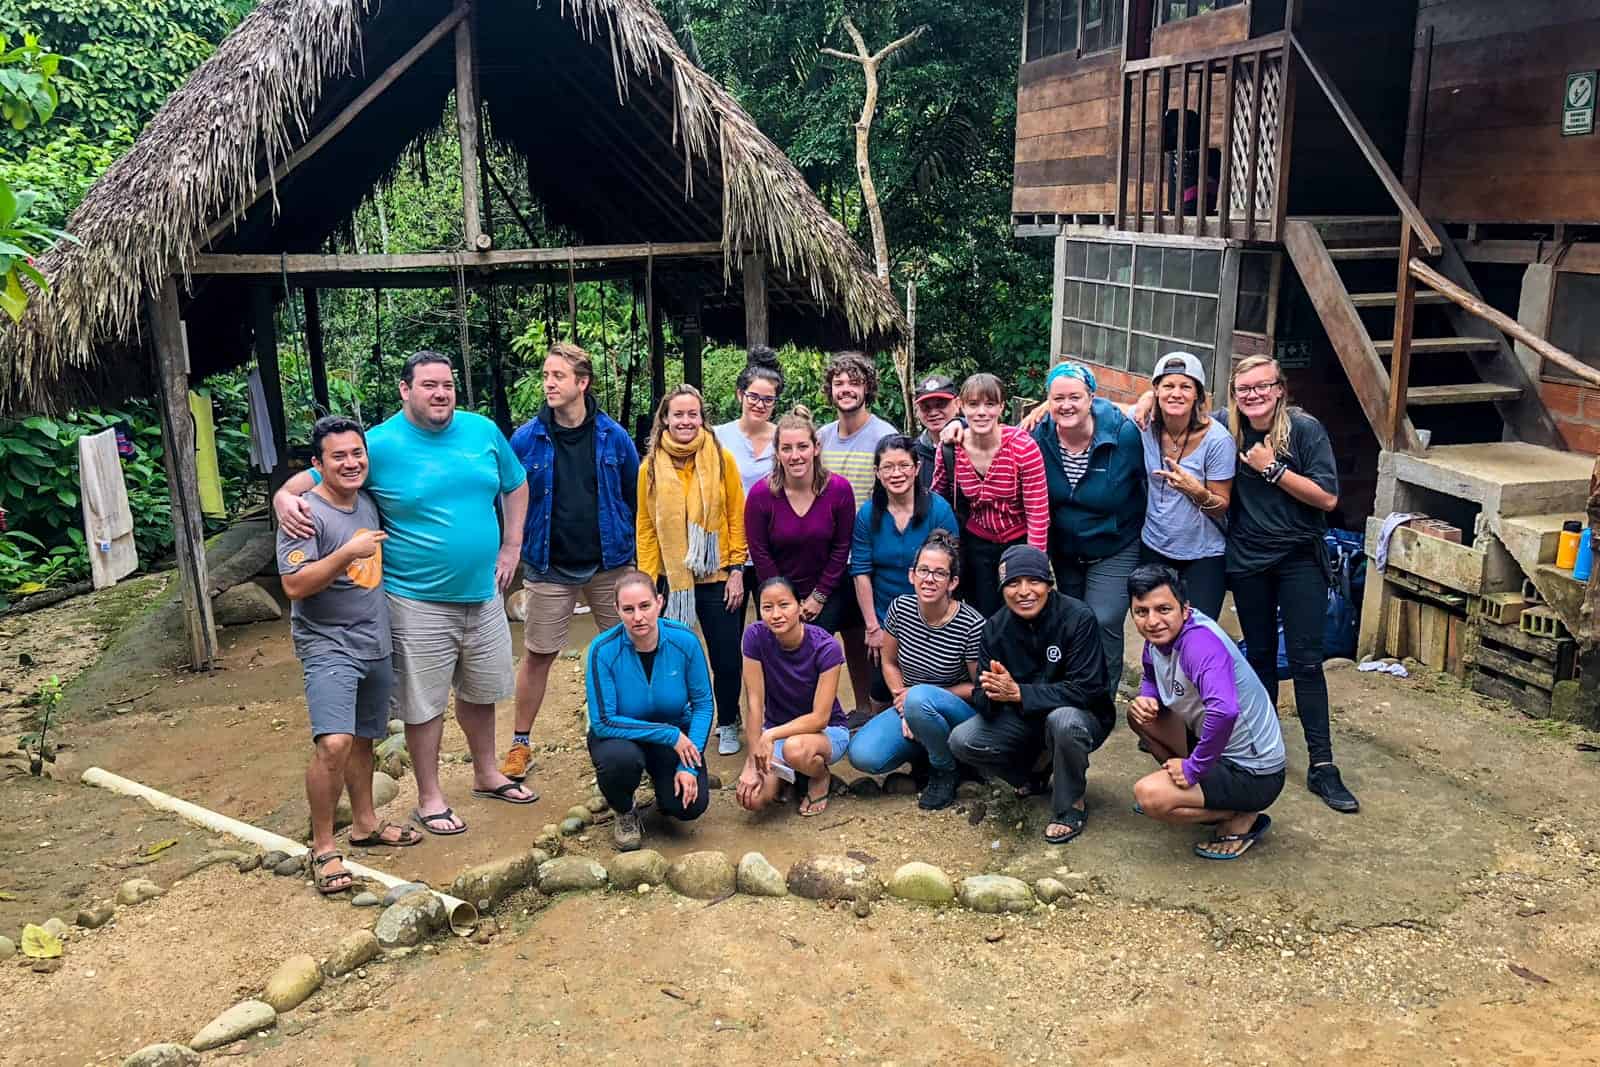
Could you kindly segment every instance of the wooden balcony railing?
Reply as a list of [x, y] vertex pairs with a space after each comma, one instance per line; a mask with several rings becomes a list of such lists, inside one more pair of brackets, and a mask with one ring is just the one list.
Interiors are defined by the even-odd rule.
[[1288, 34], [1282, 32], [1207, 51], [1133, 61], [1124, 64], [1121, 105], [1122, 125], [1118, 159], [1116, 228], [1133, 232], [1277, 241], [1285, 205], [1294, 85]]

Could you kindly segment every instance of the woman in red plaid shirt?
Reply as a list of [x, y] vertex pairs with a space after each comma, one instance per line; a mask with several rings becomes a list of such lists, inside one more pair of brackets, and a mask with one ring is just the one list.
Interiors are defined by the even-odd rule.
[[[967, 427], [960, 444], [941, 448], [935, 460], [934, 491], [950, 496], [962, 526], [962, 569], [966, 599], [987, 618], [1003, 607], [997, 570], [1001, 554], [1008, 546], [1025, 542], [1042, 551], [1047, 550], [1050, 515], [1045, 466], [1037, 444], [1020, 428], [1001, 424], [1007, 398], [1003, 384], [995, 375], [978, 372], [964, 381], [960, 396]], [[952, 495], [949, 458], [954, 455], [954, 491]]]

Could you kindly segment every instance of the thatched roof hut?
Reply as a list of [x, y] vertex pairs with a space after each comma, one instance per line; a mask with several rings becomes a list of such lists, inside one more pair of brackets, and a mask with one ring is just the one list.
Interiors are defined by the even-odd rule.
[[[440, 0], [264, 0], [154, 116], [132, 148], [93, 187], [67, 225], [82, 244], [58, 246], [38, 264], [54, 285], [0, 341], [0, 411], [52, 407], [154, 391], [155, 379], [144, 302], [177, 274], [192, 370], [196, 377], [241, 364], [251, 352], [250, 292], [270, 279], [241, 272], [200, 273], [207, 256], [318, 254], [394, 167], [405, 149], [437, 127], [457, 79], [457, 61], [441, 23], [462, 10]], [[894, 341], [903, 327], [900, 311], [846, 230], [830, 216], [796, 169], [719, 84], [689, 61], [650, 0], [475, 0], [461, 24], [473, 28], [476, 86], [494, 138], [523, 155], [546, 219], [579, 235], [584, 246], [712, 242], [722, 251], [693, 270], [663, 273], [657, 293], [671, 314], [693, 304], [712, 339], [745, 340], [741, 255], [762, 254], [773, 339], [880, 348]], [[475, 275], [505, 263], [468, 250], [450, 262]], [[360, 287], [385, 284], [375, 272]]]

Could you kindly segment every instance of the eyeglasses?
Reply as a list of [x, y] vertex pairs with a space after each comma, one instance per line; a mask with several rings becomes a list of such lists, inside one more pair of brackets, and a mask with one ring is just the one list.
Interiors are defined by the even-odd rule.
[[914, 570], [915, 576], [920, 579], [930, 579], [942, 582], [948, 580], [951, 576], [951, 572], [945, 569], [931, 568], [919, 565]]
[[1242, 396], [1265, 395], [1280, 384], [1279, 379], [1269, 382], [1249, 385], [1243, 384], [1235, 384], [1235, 395]]
[[907, 462], [893, 462], [891, 463], [883, 463], [877, 469], [879, 473], [885, 474], [908, 473], [915, 470], [915, 464]]
[[753, 406], [761, 408], [772, 408], [778, 401], [778, 395], [766, 396], [746, 390], [740, 393], [741, 397]]

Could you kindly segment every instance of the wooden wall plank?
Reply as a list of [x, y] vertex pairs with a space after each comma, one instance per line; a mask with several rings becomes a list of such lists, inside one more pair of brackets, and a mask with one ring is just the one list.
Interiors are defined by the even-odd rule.
[[1014, 213], [1054, 212], [1059, 213], [1112, 213], [1115, 209], [1114, 183], [1107, 182], [1102, 184], [1067, 186], [1019, 187], [1013, 190], [1012, 209]]
[[1017, 138], [1023, 138], [1045, 134], [1109, 126], [1110, 100], [1102, 99], [1037, 111], [1017, 116]]
[[1112, 98], [1116, 90], [1116, 72], [1114, 68], [1106, 67], [1082, 71], [1020, 87], [1017, 94], [1017, 109], [1019, 114], [1091, 100]]
[[1019, 163], [1094, 155], [1109, 156], [1108, 148], [1113, 142], [1113, 135], [1107, 127], [1097, 127], [1083, 130], [1049, 134], [1020, 139], [1016, 142], [1014, 160]]
[[1249, 5], [1239, 5], [1156, 27], [1152, 32], [1150, 55], [1155, 56], [1180, 56], [1186, 53], [1215, 48], [1244, 41], [1249, 38]]
[[1103, 155], [1016, 163], [1014, 167], [1014, 185], [1019, 188], [1045, 186], [1097, 184], [1111, 181], [1114, 177], [1114, 162]]

